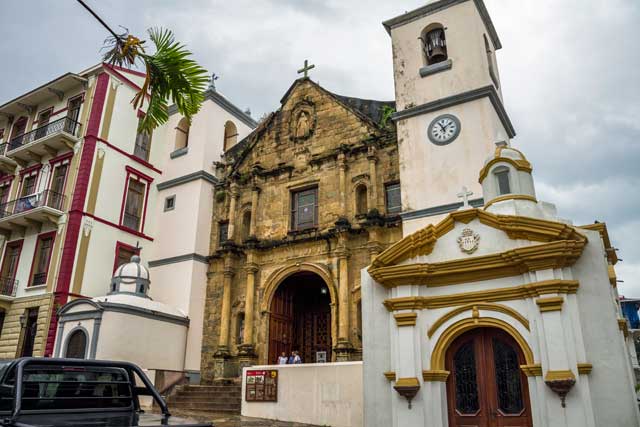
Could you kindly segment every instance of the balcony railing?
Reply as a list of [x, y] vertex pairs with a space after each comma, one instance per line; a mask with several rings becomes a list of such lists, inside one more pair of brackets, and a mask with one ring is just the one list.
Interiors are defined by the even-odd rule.
[[0, 218], [8, 217], [8, 216], [29, 211], [30, 210], [41, 207], [47, 207], [62, 211], [64, 207], [65, 197], [64, 195], [50, 190], [46, 190], [39, 193], [35, 193], [0, 205]]
[[42, 285], [46, 283], [47, 275], [46, 271], [45, 273], [35, 273], [33, 276], [31, 286], [35, 286]]
[[4, 296], [8, 296], [12, 297], [15, 296], [18, 285], [18, 280], [11, 278], [0, 277], [0, 295]]
[[65, 117], [47, 124], [29, 132], [18, 136], [10, 140], [8, 143], [7, 151], [11, 151], [19, 148], [23, 146], [56, 133], [65, 132], [76, 137], [81, 126], [78, 122], [68, 117]]

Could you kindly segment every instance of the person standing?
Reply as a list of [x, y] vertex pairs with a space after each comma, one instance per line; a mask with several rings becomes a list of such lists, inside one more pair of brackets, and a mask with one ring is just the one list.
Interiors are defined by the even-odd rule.
[[278, 357], [277, 364], [279, 365], [283, 365], [288, 363], [288, 359], [286, 355], [286, 352], [282, 352], [280, 356]]
[[293, 354], [294, 358], [293, 360], [293, 364], [302, 364], [302, 362], [301, 357], [300, 357], [298, 352], [296, 351], [294, 351]]

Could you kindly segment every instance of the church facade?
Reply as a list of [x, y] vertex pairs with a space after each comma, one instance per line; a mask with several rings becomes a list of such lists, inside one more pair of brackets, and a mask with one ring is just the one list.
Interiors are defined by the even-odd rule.
[[304, 362], [361, 360], [360, 270], [369, 264], [374, 256], [401, 237], [398, 150], [394, 125], [386, 119], [394, 109], [394, 103], [364, 100], [335, 95], [304, 76], [295, 82], [283, 97], [281, 108], [264, 119], [251, 135], [225, 151], [223, 161], [216, 165], [220, 182], [216, 189], [206, 304], [202, 358], [202, 377], [205, 382], [239, 375], [239, 367], [257, 363], [275, 363], [281, 353], [299, 352]]
[[[618, 260], [603, 222], [580, 227], [558, 216], [555, 205], [539, 200], [535, 190], [532, 165], [522, 152], [510, 146], [515, 133], [504, 107], [494, 52], [502, 46], [482, 0], [439, 0], [385, 22], [393, 44], [397, 110], [393, 117], [398, 129], [402, 198], [403, 238], [377, 256], [362, 274], [364, 426], [454, 426], [630, 426], [640, 424], [631, 356], [635, 353], [621, 312], [614, 267]], [[460, 208], [450, 210], [456, 195], [464, 200]]]

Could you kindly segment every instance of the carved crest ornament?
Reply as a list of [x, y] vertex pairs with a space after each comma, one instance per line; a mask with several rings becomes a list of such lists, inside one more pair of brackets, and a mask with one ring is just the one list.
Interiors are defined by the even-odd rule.
[[480, 235], [475, 232], [469, 228], [465, 228], [460, 235], [457, 240], [459, 246], [462, 252], [469, 254], [473, 253], [479, 248]]

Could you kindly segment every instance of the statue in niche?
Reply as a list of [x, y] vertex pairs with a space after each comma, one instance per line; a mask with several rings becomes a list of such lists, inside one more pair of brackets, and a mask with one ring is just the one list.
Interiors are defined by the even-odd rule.
[[311, 132], [311, 127], [309, 113], [303, 110], [298, 116], [295, 135], [296, 138], [305, 138], [309, 136]]

